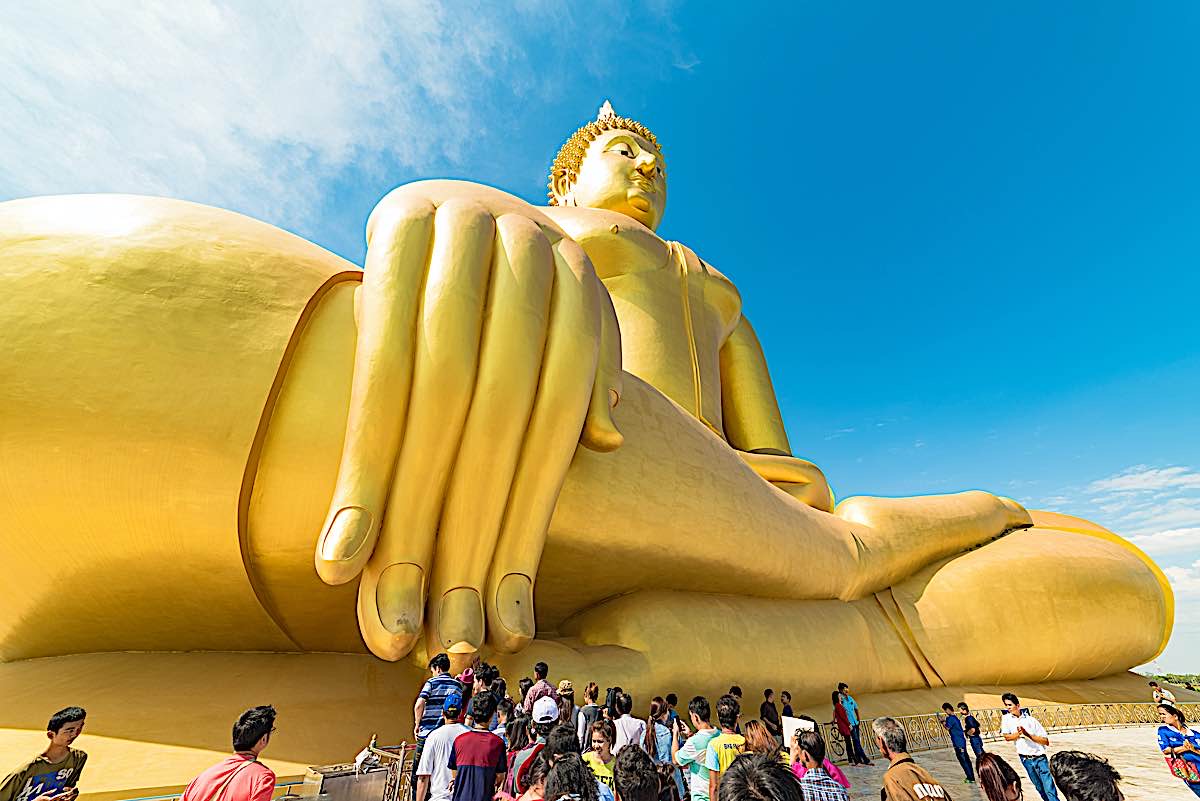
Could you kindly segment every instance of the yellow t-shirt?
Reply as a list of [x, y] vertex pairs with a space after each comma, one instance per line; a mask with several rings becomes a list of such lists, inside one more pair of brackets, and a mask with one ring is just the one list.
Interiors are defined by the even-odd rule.
[[722, 733], [708, 742], [706, 751], [705, 766], [711, 771], [718, 771], [723, 773], [729, 766], [744, 750], [745, 738], [739, 734]]
[[583, 759], [599, 781], [611, 789], [614, 788], [614, 779], [613, 766], [615, 763], [615, 758], [607, 764], [603, 763], [596, 752], [590, 751], [583, 755]]

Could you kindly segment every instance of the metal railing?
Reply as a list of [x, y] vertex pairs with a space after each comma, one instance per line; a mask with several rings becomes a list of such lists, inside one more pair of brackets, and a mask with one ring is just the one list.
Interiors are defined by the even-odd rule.
[[[415, 787], [413, 780], [416, 754], [416, 745], [405, 742], [395, 746], [377, 746], [377, 738], [373, 735], [365, 750], [375, 759], [370, 759], [361, 767], [365, 773], [372, 773], [381, 770], [385, 772], [380, 801], [408, 801], [414, 797]], [[301, 796], [322, 799], [333, 796], [341, 797], [342, 792], [338, 790], [331, 791], [328, 786], [330, 782], [337, 783], [343, 781], [347, 775], [359, 776], [359, 768], [353, 763], [339, 763], [310, 769], [305, 784], [314, 786], [301, 788]]]
[[[1065, 732], [1107, 728], [1114, 728], [1161, 723], [1156, 705], [1152, 703], [1116, 702], [1089, 704], [1032, 705], [1024, 707], [1049, 731]], [[939, 714], [895, 716], [906, 732], [909, 753], [951, 747], [949, 734], [942, 723], [943, 715]], [[995, 741], [1002, 738], [1000, 726], [1005, 710], [1000, 707], [971, 710], [980, 725], [980, 735], [984, 741]], [[818, 723], [818, 729], [825, 740], [831, 761], [845, 763], [847, 756], [844, 741], [833, 722]], [[860, 721], [860, 739], [864, 750], [871, 759], [880, 757], [871, 726], [872, 718]], [[1175, 704], [1191, 720], [1200, 717], [1200, 702]]]
[[383, 801], [406, 801], [415, 795], [415, 788], [412, 782], [416, 746], [403, 742], [399, 746], [388, 748], [380, 748], [376, 746], [376, 739], [374, 735], [367, 748], [373, 755], [387, 761], [388, 774], [384, 792]]

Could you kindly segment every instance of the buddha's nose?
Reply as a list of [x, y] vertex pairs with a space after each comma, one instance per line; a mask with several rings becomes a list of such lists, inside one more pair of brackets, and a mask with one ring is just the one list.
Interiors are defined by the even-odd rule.
[[657, 170], [657, 161], [656, 157], [650, 154], [644, 154], [644, 158], [640, 159], [637, 165], [637, 170], [647, 177], [653, 177]]

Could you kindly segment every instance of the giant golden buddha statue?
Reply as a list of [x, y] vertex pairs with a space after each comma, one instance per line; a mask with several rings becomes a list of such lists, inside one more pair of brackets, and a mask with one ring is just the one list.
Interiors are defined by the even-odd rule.
[[0, 203], [0, 502], [6, 579], [0, 588], [0, 658], [6, 661], [101, 652], [369, 652], [414, 676], [435, 649], [521, 667], [541, 656], [562, 674], [647, 692], [784, 684], [803, 703], [845, 679], [862, 691], [1092, 678], [1144, 663], [1162, 651], [1172, 624], [1172, 596], [1160, 570], [1133, 546], [1099, 526], [978, 491], [897, 499], [857, 497], [836, 504], [822, 471], [792, 454], [759, 342], [735, 285], [691, 248], [656, 235], [668, 196], [663, 152], [649, 129], [606, 108], [566, 142], [552, 167], [548, 208], [476, 183], [424, 180], [387, 194], [370, 216], [364, 269], [272, 226], [227, 211], [169, 199], [103, 195], [37, 198]]

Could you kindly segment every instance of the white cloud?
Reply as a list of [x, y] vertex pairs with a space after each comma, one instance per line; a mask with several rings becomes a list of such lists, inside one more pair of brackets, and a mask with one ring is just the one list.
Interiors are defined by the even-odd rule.
[[1200, 599], [1200, 560], [1196, 560], [1190, 566], [1182, 567], [1167, 567], [1163, 569], [1175, 592], [1177, 599], [1183, 600]]
[[1184, 551], [1192, 551], [1200, 549], [1200, 527], [1173, 529], [1142, 535], [1129, 536], [1128, 539], [1140, 548], [1151, 554], [1161, 554]]
[[1176, 552], [1191, 549], [1200, 549], [1200, 474], [1186, 466], [1153, 467], [1138, 465], [1111, 476], [1090, 482], [1084, 490], [1090, 502], [1102, 515], [1105, 523], [1152, 553]]
[[582, 71], [604, 68], [600, 53], [634, 21], [605, 1], [572, 8], [541, 0], [486, 5], [456, 0], [354, 0], [268, 4], [249, 2], [134, 3], [105, 0], [79, 4], [7, 3], [0, 12], [0, 137], [6, 153], [0, 164], [0, 197], [100, 190], [171, 195], [227, 206], [286, 224], [307, 221], [319, 209], [333, 179], [349, 167], [370, 169], [374, 164], [420, 168], [425, 175], [448, 171], [500, 115], [519, 116], [522, 97], [564, 77], [556, 67], [566, 63]]
[[1187, 467], [1175, 466], [1156, 468], [1143, 465], [1137, 465], [1110, 477], [1094, 481], [1088, 485], [1087, 492], [1094, 494], [1110, 492], [1141, 492], [1171, 489], [1193, 489], [1200, 490], [1200, 474]]

